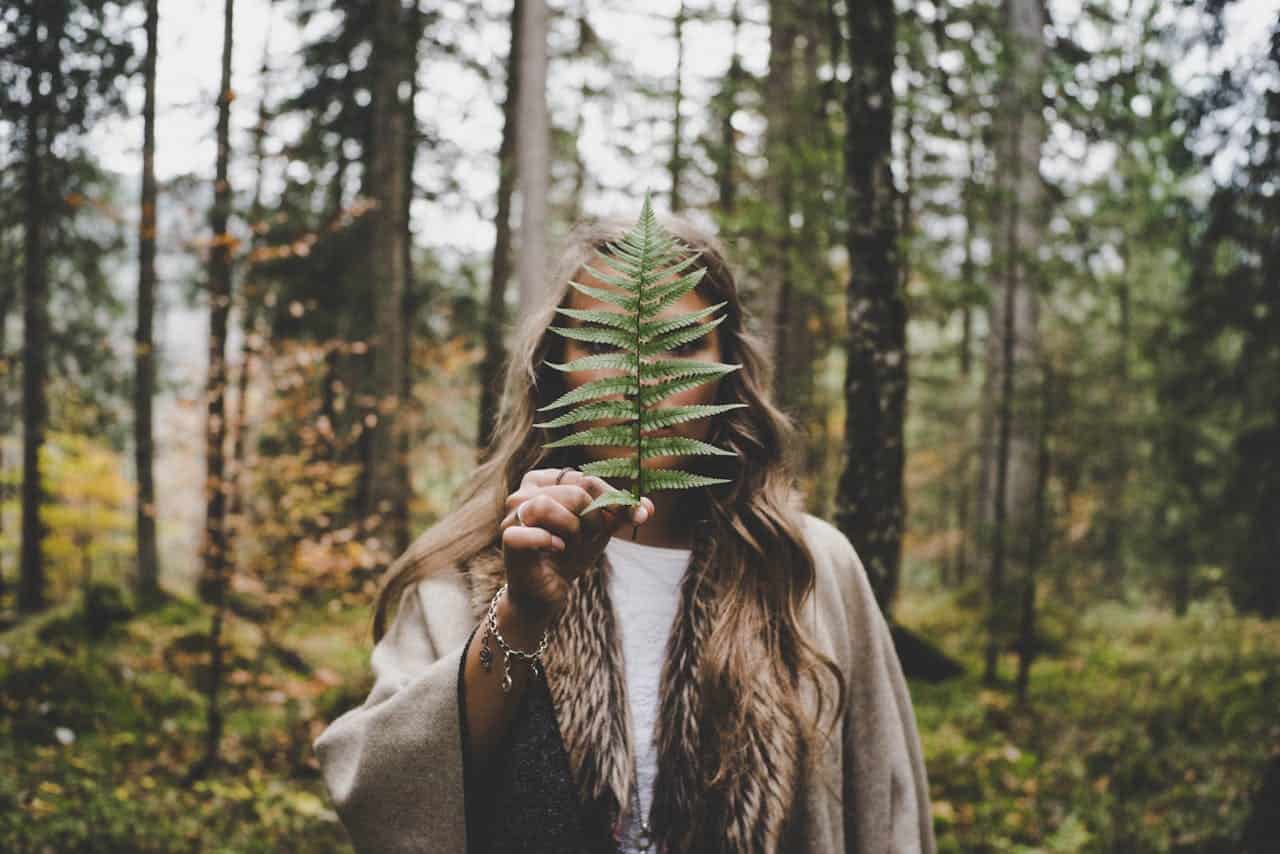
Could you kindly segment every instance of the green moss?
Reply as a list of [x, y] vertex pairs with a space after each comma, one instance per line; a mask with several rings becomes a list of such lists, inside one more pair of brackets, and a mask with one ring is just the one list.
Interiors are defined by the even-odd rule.
[[[1201, 607], [1182, 620], [1163, 612], [1104, 606], [1069, 615], [1064, 608], [1054, 613], [1055, 651], [1035, 661], [1028, 705], [1019, 707], [1010, 688], [986, 689], [975, 674], [944, 684], [911, 686], [928, 765], [937, 830], [942, 851], [1229, 851], [1247, 815], [1250, 796], [1270, 751], [1277, 743], [1275, 709], [1280, 708], [1280, 626]], [[952, 596], [909, 596], [898, 616], [935, 639], [965, 660], [969, 673], [980, 674], [981, 614], [958, 606]], [[1001, 662], [1007, 678], [1017, 663], [1010, 655]]]

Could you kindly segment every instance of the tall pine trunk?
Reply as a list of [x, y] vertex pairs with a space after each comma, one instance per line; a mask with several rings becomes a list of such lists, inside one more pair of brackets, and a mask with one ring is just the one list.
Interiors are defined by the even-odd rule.
[[[237, 375], [237, 403], [232, 431], [232, 463], [229, 476], [229, 497], [227, 537], [227, 549], [234, 556], [238, 539], [248, 528], [245, 494], [248, 450], [249, 415], [248, 406], [255, 361], [258, 357], [258, 320], [264, 300], [264, 285], [259, 276], [255, 259], [259, 229], [266, 214], [262, 202], [265, 177], [265, 143], [268, 131], [269, 84], [270, 27], [268, 23], [259, 78], [262, 82], [254, 139], [255, 182], [252, 200], [249, 207], [249, 220], [254, 238], [249, 261], [242, 287], [241, 336], [240, 366]], [[268, 0], [267, 9], [270, 16], [274, 0]]]
[[[973, 502], [973, 483], [977, 473], [973, 464], [971, 451], [976, 447], [973, 436], [973, 416], [967, 410], [962, 422], [964, 431], [962, 439], [963, 455], [957, 474], [956, 506], [954, 511], [959, 539], [952, 556], [952, 570], [949, 574], [952, 583], [958, 585], [967, 580], [973, 561], [973, 545], [976, 539], [971, 529]], [[966, 293], [976, 290], [976, 266], [974, 256], [974, 244], [976, 216], [976, 164], [975, 143], [971, 138], [967, 143], [967, 172], [962, 191], [962, 203], [965, 225], [961, 271], [961, 280]], [[968, 389], [972, 381], [973, 367], [973, 308], [967, 295], [961, 307], [961, 337], [959, 349], [959, 366], [963, 388]]]
[[797, 372], [791, 362], [789, 335], [796, 287], [790, 261], [792, 236], [791, 217], [793, 205], [792, 137], [795, 132], [795, 48], [798, 30], [794, 0], [770, 0], [769, 66], [765, 83], [767, 122], [765, 142], [767, 165], [765, 190], [769, 209], [765, 230], [766, 295], [772, 292], [774, 301], [770, 334], [774, 352], [774, 394], [784, 410], [791, 410], [790, 380]]
[[209, 269], [210, 325], [207, 386], [206, 465], [206, 515], [202, 593], [214, 608], [209, 638], [210, 660], [207, 687], [207, 716], [205, 754], [192, 775], [205, 772], [218, 761], [223, 722], [219, 701], [224, 649], [221, 641], [229, 570], [226, 533], [225, 443], [226, 429], [226, 341], [232, 289], [231, 246], [228, 228], [232, 198], [229, 180], [230, 139], [230, 106], [234, 96], [231, 81], [233, 44], [234, 0], [225, 0], [221, 73], [218, 93], [217, 152], [213, 207], [211, 213], [213, 240]]
[[[8, 318], [15, 296], [15, 286], [9, 279], [7, 273], [12, 269], [10, 257], [5, 257], [0, 269], [5, 271], [5, 280], [0, 283], [0, 473], [5, 471], [6, 443], [11, 427], [11, 411], [9, 381], [13, 375], [13, 363], [8, 353], [8, 344], [6, 331]], [[8, 481], [0, 481], [0, 535], [5, 531], [4, 507], [10, 497]], [[0, 595], [4, 594], [7, 588], [6, 568], [7, 553], [0, 553]], [[0, 239], [0, 248], [8, 256], [8, 242]]]
[[25, 133], [24, 214], [23, 345], [23, 473], [21, 489], [21, 542], [18, 609], [27, 614], [45, 607], [45, 573], [42, 548], [45, 531], [41, 516], [44, 494], [39, 462], [45, 441], [48, 416], [46, 392], [48, 340], [49, 336], [47, 242], [50, 212], [46, 207], [44, 159], [48, 153], [45, 136], [51, 120], [52, 99], [44, 84], [54, 87], [53, 71], [60, 62], [58, 53], [64, 9], [50, 9], [51, 4], [33, 4], [32, 13], [39, 21], [32, 21], [28, 27], [27, 61], [30, 77]]
[[742, 17], [740, 0], [735, 0], [730, 17], [733, 30], [733, 45], [731, 58], [724, 85], [719, 94], [720, 141], [714, 159], [719, 204], [722, 216], [730, 216], [735, 212], [737, 194], [736, 167], [736, 133], [732, 122], [738, 106], [738, 93], [742, 90], [744, 75], [739, 44]]
[[1038, 350], [1038, 308], [1032, 256], [1039, 243], [1043, 192], [1039, 166], [1043, 134], [1040, 87], [1044, 69], [1043, 9], [1040, 0], [1005, 0], [1006, 51], [1002, 128], [999, 149], [1001, 248], [1003, 274], [993, 312], [988, 351], [989, 400], [995, 402], [998, 433], [992, 493], [991, 561], [988, 577], [988, 632], [984, 679], [990, 685], [998, 680], [999, 651], [1007, 644], [1009, 616], [1017, 611], [1007, 600], [1007, 576], [1024, 577], [1030, 565], [1030, 540], [1035, 502], [1038, 443], [1033, 407], [1026, 404], [1021, 388], [1031, 376], [1020, 377], [1020, 366], [1035, 370]]
[[686, 4], [681, 0], [674, 22], [674, 30], [677, 52], [674, 85], [673, 122], [673, 135], [669, 168], [671, 184], [670, 195], [671, 212], [680, 212], [683, 208], [683, 200], [682, 189], [685, 160], [682, 151], [683, 123], [682, 118], [685, 48], [684, 30], [687, 19]]
[[895, 193], [891, 171], [894, 94], [891, 80], [895, 55], [896, 12], [892, 0], [872, 0], [852, 6], [848, 57], [851, 71], [845, 90], [846, 135], [844, 149], [849, 218], [846, 240], [851, 270], [847, 296], [846, 445], [848, 461], [837, 488], [835, 520], [861, 554], [880, 607], [887, 613], [898, 587], [904, 516], [904, 427], [907, 384], [906, 303], [899, 271]]
[[418, 56], [424, 25], [423, 14], [414, 2], [406, 9], [408, 41], [405, 50], [409, 96], [403, 108], [406, 131], [404, 135], [403, 200], [400, 225], [402, 232], [403, 307], [401, 314], [401, 401], [399, 433], [398, 477], [399, 490], [394, 506], [393, 541], [396, 555], [404, 552], [410, 544], [409, 511], [412, 495], [412, 479], [410, 463], [414, 376], [413, 369], [413, 337], [417, 309], [425, 301], [418, 289], [412, 258], [411, 214], [415, 188], [414, 175], [417, 148], [420, 138], [415, 109], [418, 86], [417, 78]]
[[372, 299], [376, 339], [370, 342], [373, 359], [372, 394], [376, 405], [365, 421], [370, 428], [366, 504], [362, 509], [364, 518], [380, 520], [376, 528], [385, 547], [391, 547], [407, 539], [401, 505], [408, 497], [404, 494], [401, 432], [404, 426], [404, 335], [403, 316], [406, 275], [406, 200], [408, 113], [403, 100], [411, 87], [412, 55], [406, 18], [401, 0], [377, 0], [374, 18], [374, 43], [371, 57], [372, 93], [368, 193], [376, 203], [369, 228]]
[[155, 171], [156, 125], [156, 77], [158, 22], [158, 0], [147, 0], [145, 25], [147, 45], [143, 68], [144, 86], [142, 169], [139, 238], [138, 310], [135, 337], [135, 457], [138, 485], [136, 504], [137, 567], [136, 592], [139, 603], [153, 603], [159, 598], [159, 564], [156, 528], [156, 501], [153, 471], [154, 453], [152, 405], [155, 391], [154, 324], [156, 277], [156, 217], [157, 191]]
[[546, 0], [525, 0], [521, 25], [521, 67], [519, 93], [518, 145], [518, 164], [522, 204], [518, 269], [521, 314], [526, 314], [540, 298], [546, 285], [548, 225], [547, 216], [550, 146], [548, 110], [546, 100], [548, 11]]
[[1046, 364], [1042, 370], [1040, 412], [1034, 506], [1029, 537], [1027, 565], [1023, 581], [1016, 684], [1017, 699], [1024, 704], [1027, 700], [1031, 668], [1037, 652], [1036, 635], [1036, 612], [1037, 576], [1045, 560], [1052, 534], [1048, 513], [1048, 488], [1052, 461], [1049, 441], [1054, 421], [1054, 374]]
[[503, 128], [498, 157], [499, 175], [495, 224], [495, 237], [484, 329], [484, 354], [480, 376], [481, 397], [479, 414], [478, 445], [481, 449], [487, 448], [491, 442], [501, 391], [502, 369], [507, 357], [505, 342], [507, 284], [511, 270], [511, 206], [516, 177], [515, 151], [517, 131], [521, 58], [520, 49], [524, 0], [514, 0], [511, 15], [511, 38], [506, 66], [507, 90], [503, 106]]

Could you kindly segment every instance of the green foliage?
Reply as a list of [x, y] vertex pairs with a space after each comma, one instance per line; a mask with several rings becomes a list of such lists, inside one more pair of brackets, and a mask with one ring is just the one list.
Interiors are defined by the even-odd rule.
[[[268, 634], [267, 628], [231, 617], [227, 627], [229, 673], [222, 701], [227, 727], [223, 743], [224, 764], [209, 776], [189, 785], [182, 780], [200, 754], [204, 729], [204, 699], [197, 687], [208, 667], [204, 641], [211, 610], [195, 600], [178, 600], [124, 623], [114, 622], [103, 636], [95, 639], [80, 608], [59, 608], [0, 636], [0, 768], [0, 850], [132, 852], [192, 851], [350, 851], [346, 835], [328, 801], [309, 745], [323, 726], [367, 693], [368, 645], [364, 641], [366, 611], [336, 597], [323, 604], [297, 610]], [[308, 665], [304, 674], [272, 653], [279, 643], [296, 652]]]
[[1083, 609], [1047, 600], [1041, 608], [1063, 636], [1060, 651], [1039, 657], [1032, 675], [1029, 705], [1019, 706], [1008, 689], [986, 689], [980, 681], [982, 636], [978, 612], [947, 593], [905, 599], [899, 616], [931, 638], [943, 638], [948, 652], [965, 661], [970, 676], [936, 685], [912, 684], [911, 690], [929, 773], [935, 826], [941, 852], [1049, 851], [1058, 852], [1232, 851], [1250, 808], [1250, 800], [1277, 734], [1274, 711], [1280, 700], [1280, 632], [1274, 623], [1233, 615], [1223, 600], [1196, 603], [1186, 618], [1112, 604]]
[[597, 279], [622, 290], [613, 291], [570, 282], [571, 286], [587, 296], [616, 307], [622, 311], [557, 308], [558, 312], [585, 324], [579, 327], [550, 327], [567, 339], [609, 345], [619, 352], [587, 356], [564, 364], [546, 363], [561, 372], [615, 370], [626, 373], [588, 381], [538, 410], [545, 411], [581, 403], [568, 413], [533, 426], [551, 429], [603, 418], [618, 419], [619, 423], [588, 428], [548, 443], [543, 447], [592, 446], [630, 447], [635, 451], [631, 456], [589, 462], [579, 467], [585, 474], [633, 481], [635, 489], [614, 489], [596, 498], [582, 513], [609, 506], [634, 506], [647, 491], [691, 489], [730, 481], [674, 469], [643, 466], [646, 460], [669, 455], [731, 455], [735, 453], [689, 437], [649, 435], [653, 431], [746, 406], [742, 403], [658, 407], [662, 399], [717, 379], [742, 365], [662, 358], [661, 354], [706, 335], [724, 320], [723, 316], [702, 323], [727, 303], [721, 302], [703, 309], [661, 318], [657, 315], [696, 287], [706, 269], [692, 267], [699, 256], [659, 225], [646, 192], [638, 223], [616, 244], [608, 244], [609, 251], [596, 253], [619, 274], [595, 272]]
[[[1208, 111], [1252, 97], [1258, 100], [1243, 128], [1251, 154], [1212, 195], [1190, 246], [1190, 272], [1177, 294], [1178, 304], [1156, 337], [1160, 416], [1156, 423], [1160, 499], [1154, 513], [1153, 538], [1160, 549], [1192, 566], [1222, 567], [1236, 608], [1271, 618], [1280, 617], [1280, 528], [1274, 524], [1276, 503], [1280, 500], [1280, 466], [1274, 449], [1280, 441], [1280, 297], [1280, 209], [1274, 179], [1280, 167], [1280, 97], [1274, 87], [1252, 96], [1249, 81], [1280, 75], [1280, 26], [1274, 27], [1267, 57], [1247, 72], [1224, 76], [1200, 98], [1195, 109]], [[1214, 139], [1213, 122], [1206, 120], [1199, 137]]]

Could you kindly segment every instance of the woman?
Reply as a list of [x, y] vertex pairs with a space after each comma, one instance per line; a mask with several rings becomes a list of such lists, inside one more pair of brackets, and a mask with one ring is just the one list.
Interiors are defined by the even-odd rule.
[[658, 404], [746, 403], [672, 428], [672, 432], [709, 442], [736, 455], [662, 458], [645, 463], [727, 479], [716, 486], [647, 495], [640, 507], [580, 512], [610, 485], [574, 467], [626, 449], [543, 446], [588, 424], [556, 429], [533, 426], [550, 418], [536, 410], [599, 374], [549, 368], [604, 349], [561, 336], [549, 327], [563, 318], [557, 308], [609, 308], [568, 282], [609, 289], [607, 255], [631, 224], [616, 220], [580, 225], [570, 235], [545, 305], [528, 317], [511, 358], [494, 440], [458, 508], [424, 533], [388, 571], [374, 613], [373, 688], [363, 705], [335, 719], [314, 744], [333, 800], [358, 849], [376, 851], [934, 852], [926, 775], [909, 695], [889, 634], [852, 544], [832, 525], [804, 512], [783, 455], [794, 428], [767, 397], [770, 377], [719, 244], [682, 218], [663, 218], [665, 228], [698, 255], [703, 279], [664, 315], [725, 303], [720, 325], [671, 355], [742, 366]]

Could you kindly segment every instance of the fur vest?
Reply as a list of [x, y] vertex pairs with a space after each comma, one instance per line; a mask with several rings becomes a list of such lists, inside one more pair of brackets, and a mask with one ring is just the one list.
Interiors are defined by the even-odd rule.
[[[716, 757], [700, 747], [704, 711], [696, 676], [701, 652], [709, 638], [713, 602], [711, 584], [699, 584], [699, 568], [708, 560], [712, 544], [704, 537], [696, 537], [689, 569], [680, 588], [680, 603], [670, 635], [659, 687], [659, 710], [655, 739], [659, 764], [650, 816], [657, 850], [694, 850], [705, 853], [778, 851], [795, 798], [803, 752], [797, 726], [777, 709], [755, 709], [746, 717], [746, 752], [740, 767], [748, 769], [712, 786]], [[618, 837], [633, 778], [635, 733], [630, 728], [619, 635], [607, 587], [610, 560], [603, 553], [598, 563], [570, 585], [567, 606], [550, 632], [546, 657], [546, 679], [586, 827], [592, 835]], [[468, 564], [476, 616], [482, 615], [505, 576], [499, 548], [479, 555]]]

